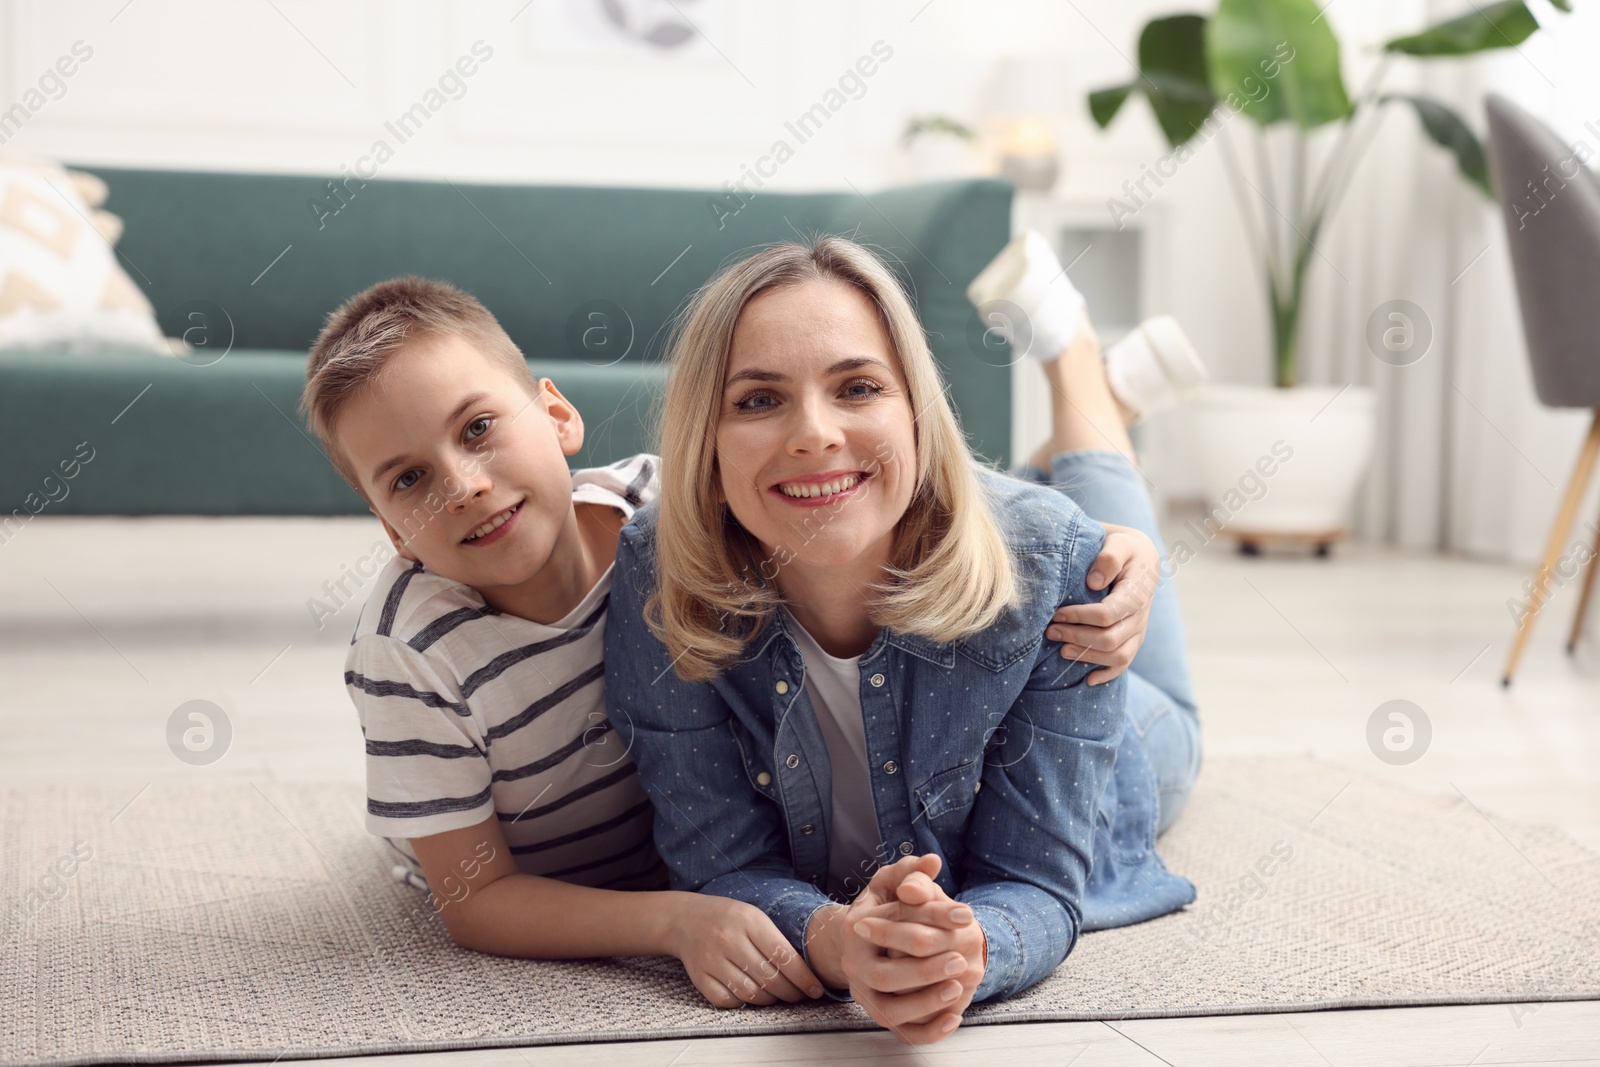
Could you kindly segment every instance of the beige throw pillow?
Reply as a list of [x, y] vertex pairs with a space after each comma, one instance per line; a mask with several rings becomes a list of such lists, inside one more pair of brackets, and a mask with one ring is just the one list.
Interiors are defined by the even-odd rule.
[[96, 209], [105, 199], [105, 184], [91, 175], [74, 174], [50, 162], [0, 155], [0, 348], [70, 349], [130, 348], [166, 353], [171, 351], [156, 322], [151, 305], [119, 263], [111, 246], [123, 229], [120, 218]]

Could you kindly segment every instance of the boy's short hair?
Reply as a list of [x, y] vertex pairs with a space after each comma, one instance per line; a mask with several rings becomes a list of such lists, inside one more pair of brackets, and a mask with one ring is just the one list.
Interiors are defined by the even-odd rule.
[[472, 343], [485, 357], [521, 381], [533, 396], [540, 388], [523, 355], [493, 315], [478, 299], [448, 283], [410, 275], [380, 282], [355, 295], [330, 314], [311, 351], [300, 409], [339, 474], [365, 499], [371, 499], [336, 440], [335, 429], [340, 412], [352, 396], [378, 378], [392, 357], [409, 342], [428, 337], [458, 336]]

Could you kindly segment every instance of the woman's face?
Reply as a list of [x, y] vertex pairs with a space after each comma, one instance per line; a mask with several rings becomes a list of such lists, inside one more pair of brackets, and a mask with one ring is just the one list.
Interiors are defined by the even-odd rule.
[[734, 516], [767, 550], [762, 577], [774, 578], [781, 566], [828, 567], [888, 563], [895, 529], [913, 497], [916, 470], [914, 420], [905, 380], [889, 336], [871, 300], [853, 286], [833, 279], [818, 279], [770, 290], [750, 301], [738, 318], [731, 346], [716, 432], [717, 478]]

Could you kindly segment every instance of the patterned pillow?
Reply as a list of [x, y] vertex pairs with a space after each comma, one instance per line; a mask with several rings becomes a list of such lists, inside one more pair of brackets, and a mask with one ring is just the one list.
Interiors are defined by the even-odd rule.
[[105, 184], [91, 175], [72, 173], [53, 163], [10, 156], [0, 157], [0, 348], [38, 348], [80, 350], [116, 347], [170, 353], [150, 304], [120, 265], [112, 247], [123, 226], [119, 218], [96, 208], [105, 200]]

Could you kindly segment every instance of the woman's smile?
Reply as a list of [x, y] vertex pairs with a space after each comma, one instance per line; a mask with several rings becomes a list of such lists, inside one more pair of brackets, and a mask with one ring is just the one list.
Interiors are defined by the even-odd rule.
[[769, 492], [787, 505], [803, 508], [810, 508], [846, 502], [862, 491], [872, 475], [866, 470], [836, 470], [817, 474], [803, 475], [781, 481], [771, 486]]

